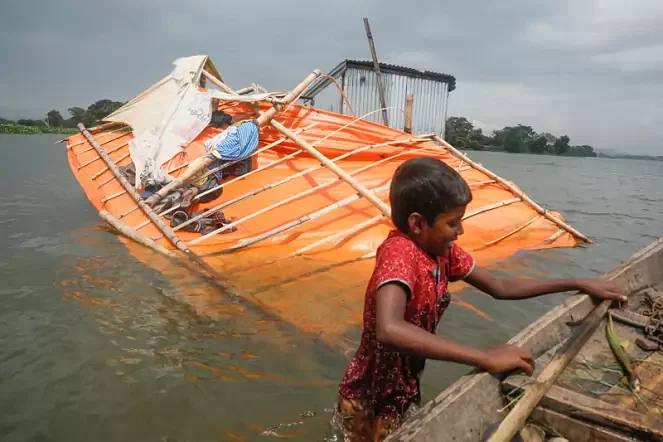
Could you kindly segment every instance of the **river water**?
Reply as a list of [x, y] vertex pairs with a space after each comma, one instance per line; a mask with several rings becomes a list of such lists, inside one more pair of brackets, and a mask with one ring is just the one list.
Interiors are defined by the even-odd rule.
[[[240, 318], [234, 322], [207, 319], [171, 293], [168, 280], [136, 260], [114, 234], [105, 229], [68, 168], [64, 145], [54, 143], [60, 136], [0, 136], [0, 248], [0, 268], [0, 441], [246, 441], [275, 439], [274, 434], [295, 440], [320, 441], [330, 436], [328, 422], [336, 394], [336, 386], [346, 367], [347, 357], [317, 347], [311, 337], [290, 335], [288, 347], [271, 345], [269, 337], [243, 330]], [[498, 174], [512, 180], [543, 206], [559, 209], [569, 223], [596, 241], [592, 246], [519, 254], [494, 270], [512, 274], [542, 273], [554, 276], [597, 276], [663, 235], [663, 162], [538, 156], [473, 151], [470, 156]], [[494, 319], [487, 321], [462, 308], [449, 308], [439, 332], [471, 345], [500, 344], [562, 299], [563, 294], [517, 302], [499, 302], [472, 291], [462, 294]], [[428, 400], [468, 369], [459, 365], [430, 361], [423, 378], [424, 400]], [[263, 433], [275, 426], [274, 433]]]

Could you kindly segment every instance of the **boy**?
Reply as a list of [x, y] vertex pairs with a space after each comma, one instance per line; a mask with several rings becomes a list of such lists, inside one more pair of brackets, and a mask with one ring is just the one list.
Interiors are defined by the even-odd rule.
[[364, 326], [359, 346], [340, 384], [338, 408], [346, 441], [382, 441], [418, 406], [421, 398], [419, 381], [427, 359], [446, 360], [468, 365], [494, 373], [522, 369], [530, 376], [534, 369], [534, 359], [527, 351], [509, 344], [483, 349], [464, 346], [435, 334], [436, 327], [450, 300], [446, 284], [461, 279], [497, 299], [523, 299], [550, 293], [578, 290], [598, 298], [625, 301], [626, 297], [609, 281], [600, 279], [547, 279], [543, 280], [498, 278], [476, 265], [472, 257], [454, 242], [463, 234], [462, 219], [472, 196], [468, 185], [457, 172], [438, 159], [423, 157], [406, 161], [397, 168], [390, 187], [390, 200], [394, 227], [377, 251], [375, 267], [367, 288], [364, 309]]

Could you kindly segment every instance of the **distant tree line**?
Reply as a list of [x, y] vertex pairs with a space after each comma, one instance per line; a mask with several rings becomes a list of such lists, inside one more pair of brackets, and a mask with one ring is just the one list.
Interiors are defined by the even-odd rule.
[[499, 150], [512, 153], [521, 153], [544, 154], [565, 156], [596, 157], [597, 155], [592, 146], [586, 145], [570, 146], [570, 139], [566, 134], [558, 137], [546, 132], [540, 133], [535, 132], [532, 127], [520, 124], [515, 126], [508, 126], [493, 132], [491, 136], [484, 135], [481, 128], [475, 128], [473, 124], [464, 117], [449, 117], [446, 124], [446, 141], [458, 149], [485, 150]]
[[[85, 126], [90, 127], [96, 125], [98, 120], [102, 120], [107, 116], [125, 104], [126, 102], [113, 101], [108, 99], [103, 99], [95, 102], [90, 105], [86, 109], [79, 107], [74, 107], [68, 108], [69, 118], [65, 119], [59, 111], [54, 109], [48, 112], [44, 119], [19, 119], [15, 121], [0, 118], [0, 127], [5, 130], [0, 130], [0, 132], [15, 133], [61, 132], [66, 132], [66, 129], [75, 129], [81, 121]], [[32, 128], [32, 130], [26, 130], [25, 127]], [[11, 126], [21, 126], [16, 129]]]

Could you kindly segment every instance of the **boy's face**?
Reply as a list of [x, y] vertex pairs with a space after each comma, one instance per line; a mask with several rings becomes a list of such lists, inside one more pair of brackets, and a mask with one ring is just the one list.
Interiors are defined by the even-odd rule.
[[464, 233], [462, 225], [462, 219], [465, 213], [467, 206], [463, 205], [446, 212], [441, 213], [437, 216], [432, 225], [428, 224], [424, 217], [417, 213], [411, 214], [408, 220], [411, 234], [416, 243], [429, 254], [436, 256], [445, 256], [449, 251], [454, 241]]

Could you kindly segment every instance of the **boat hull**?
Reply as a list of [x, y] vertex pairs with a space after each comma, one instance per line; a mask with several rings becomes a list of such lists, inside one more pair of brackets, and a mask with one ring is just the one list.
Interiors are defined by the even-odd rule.
[[[446, 440], [459, 442], [480, 440], [480, 435], [488, 425], [502, 421], [508, 412], [502, 383], [506, 377], [502, 375], [493, 375], [476, 370], [459, 379], [423, 407], [421, 411], [390, 437], [388, 441], [433, 441]], [[568, 298], [561, 304], [531, 324], [511, 339], [509, 343], [525, 348], [536, 357], [537, 368], [533, 377], [540, 373], [555, 350], [572, 335], [575, 323], [591, 313], [597, 302], [586, 295], [576, 294]], [[565, 412], [560, 409], [552, 410], [544, 406], [554, 399], [545, 399], [532, 415], [546, 422], [556, 432], [574, 441], [615, 440], [660, 440], [641, 432], [638, 436], [609, 418], [592, 416], [592, 412], [569, 411], [568, 404]], [[663, 240], [659, 240], [636, 254], [625, 263], [607, 274], [621, 289], [635, 298], [642, 290], [653, 287], [663, 290]], [[610, 359], [605, 338], [605, 324], [601, 324], [574, 361], [577, 366], [584, 360]], [[644, 387], [660, 391], [661, 379], [652, 381]], [[651, 417], [650, 422], [660, 423], [659, 432], [663, 429], [663, 419]], [[600, 409], [599, 403], [588, 399], [592, 409]], [[559, 388], [564, 385], [562, 376], [555, 385]], [[572, 364], [565, 370], [566, 374], [574, 370]], [[589, 396], [575, 392], [584, 399]], [[629, 303], [637, 303], [637, 299], [631, 299]]]

